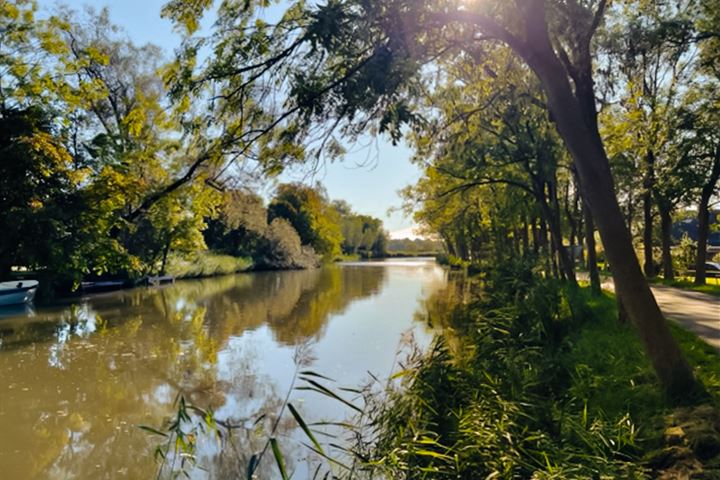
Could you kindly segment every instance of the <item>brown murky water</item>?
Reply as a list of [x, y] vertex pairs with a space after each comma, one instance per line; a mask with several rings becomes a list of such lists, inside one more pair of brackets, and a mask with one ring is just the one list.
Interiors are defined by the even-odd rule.
[[[296, 367], [294, 360], [299, 348], [313, 369], [347, 386], [363, 384], [370, 372], [385, 378], [394, 366], [399, 342], [410, 328], [420, 344], [427, 344], [431, 334], [426, 325], [415, 320], [420, 303], [446, 283], [446, 272], [427, 259], [338, 265], [315, 271], [260, 273], [182, 282], [164, 288], [138, 289], [90, 297], [73, 304], [27, 311], [0, 310], [0, 479], [56, 479], [155, 478], [158, 469], [152, 453], [159, 439], [138, 428], [138, 424], [158, 426], [174, 411], [173, 402], [179, 393], [198, 406], [213, 408], [217, 417], [254, 428], [234, 436], [229, 452], [210, 439], [199, 447], [199, 462], [206, 470], [195, 470], [193, 478], [242, 478], [246, 460], [263, 445], [267, 437], [253, 423], [257, 418], [275, 416], [290, 386]], [[297, 425], [291, 421], [282, 421], [278, 432], [293, 478], [311, 478], [315, 465], [299, 442]], [[339, 420], [349, 413], [337, 402], [307, 391], [295, 391], [290, 398], [308, 420]], [[263, 477], [276, 477], [269, 457]]]

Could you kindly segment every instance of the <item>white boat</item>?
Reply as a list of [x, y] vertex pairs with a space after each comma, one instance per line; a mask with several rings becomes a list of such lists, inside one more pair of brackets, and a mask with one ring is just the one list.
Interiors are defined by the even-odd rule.
[[36, 292], [39, 282], [34, 280], [18, 280], [20, 281], [4, 282], [0, 282], [0, 306], [13, 305], [28, 303], [32, 301]]

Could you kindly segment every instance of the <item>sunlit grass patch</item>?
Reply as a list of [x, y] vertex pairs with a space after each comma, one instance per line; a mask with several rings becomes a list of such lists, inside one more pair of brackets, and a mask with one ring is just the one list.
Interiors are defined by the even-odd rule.
[[231, 274], [246, 271], [252, 268], [253, 264], [252, 260], [248, 258], [240, 258], [206, 251], [204, 252], [198, 252], [188, 256], [171, 256], [168, 261], [167, 273], [178, 278], [195, 278]]

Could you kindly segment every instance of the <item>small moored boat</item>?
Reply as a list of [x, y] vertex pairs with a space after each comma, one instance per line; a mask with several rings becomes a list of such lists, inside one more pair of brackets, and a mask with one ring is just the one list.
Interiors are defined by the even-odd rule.
[[105, 281], [90, 281], [81, 283], [81, 291], [84, 293], [92, 293], [109, 292], [122, 289], [127, 286], [127, 282], [123, 280], [107, 280]]
[[28, 303], [32, 301], [36, 292], [39, 282], [34, 280], [19, 280], [21, 281], [0, 282], [0, 306], [13, 305]]
[[159, 286], [159, 285], [175, 283], [175, 277], [171, 276], [149, 276], [144, 278], [141, 283], [150, 286]]

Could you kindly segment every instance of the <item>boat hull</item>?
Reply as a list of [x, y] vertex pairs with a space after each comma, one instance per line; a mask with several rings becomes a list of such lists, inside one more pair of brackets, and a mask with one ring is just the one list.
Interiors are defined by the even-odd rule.
[[126, 288], [127, 284], [125, 281], [99, 281], [95, 282], [81, 282], [81, 291], [86, 294], [97, 293], [101, 293], [114, 291], [119, 290]]
[[0, 290], [0, 306], [15, 305], [32, 302], [36, 292], [36, 287], [29, 288], [13, 289], [10, 291], [6, 291]]

